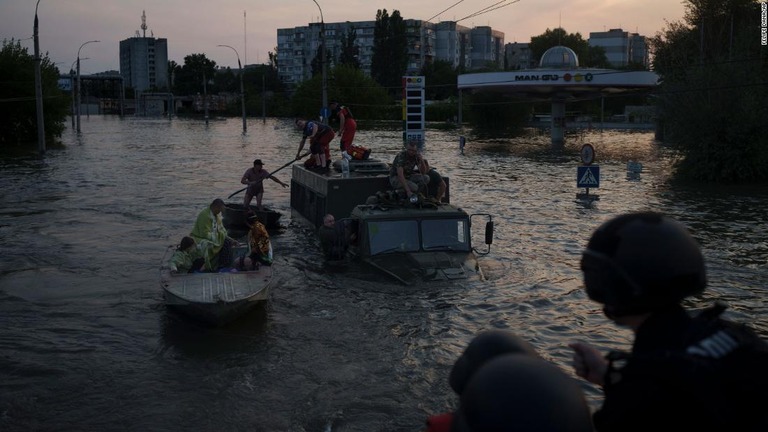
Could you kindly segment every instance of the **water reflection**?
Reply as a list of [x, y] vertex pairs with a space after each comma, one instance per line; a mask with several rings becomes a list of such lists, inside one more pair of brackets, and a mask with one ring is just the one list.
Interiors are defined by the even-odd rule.
[[[129, 429], [284, 430], [418, 430], [429, 412], [444, 412], [456, 401], [446, 381], [451, 365], [469, 340], [484, 328], [509, 328], [532, 342], [543, 355], [570, 372], [568, 342], [578, 338], [606, 348], [627, 348], [630, 336], [609, 323], [582, 290], [578, 259], [591, 231], [606, 219], [623, 212], [648, 209], [666, 212], [687, 224], [704, 247], [711, 289], [688, 305], [702, 308], [718, 298], [730, 302], [729, 316], [749, 323], [768, 336], [768, 315], [762, 292], [768, 281], [768, 228], [765, 222], [768, 194], [765, 187], [682, 186], [668, 182], [674, 153], [654, 141], [652, 132], [586, 132], [554, 152], [546, 135], [483, 140], [461, 130], [427, 130], [425, 153], [431, 164], [450, 179], [452, 201], [470, 212], [494, 215], [495, 235], [490, 255], [481, 258], [487, 280], [436, 286], [401, 287], [357, 265], [342, 269], [324, 265], [314, 231], [291, 217], [288, 189], [267, 184], [264, 203], [283, 213], [284, 230], [272, 236], [278, 280], [267, 305], [231, 327], [210, 330], [168, 312], [163, 304], [158, 279], [159, 261], [165, 248], [188, 233], [200, 208], [241, 188], [240, 177], [256, 157], [276, 168], [291, 160], [300, 139], [289, 119], [252, 120], [244, 137], [240, 119], [209, 122], [91, 116], [80, 135], [64, 132], [65, 148], [51, 149], [43, 159], [13, 155], [0, 156], [0, 235], [3, 259], [0, 263], [0, 315], [5, 319], [0, 344], [12, 357], [0, 357], [0, 429], [58, 429], [63, 423], [75, 429], [99, 429], [119, 423]], [[576, 174], [581, 144], [592, 143], [601, 169], [600, 200], [586, 205], [577, 199]], [[401, 147], [401, 124], [359, 128], [355, 141], [373, 150], [373, 156], [389, 163]], [[627, 179], [628, 160], [644, 164], [640, 179]], [[600, 400], [600, 390], [584, 385], [593, 403]], [[468, 136], [463, 156], [458, 144], [460, 135]], [[283, 170], [280, 179], [289, 181], [291, 170]]]

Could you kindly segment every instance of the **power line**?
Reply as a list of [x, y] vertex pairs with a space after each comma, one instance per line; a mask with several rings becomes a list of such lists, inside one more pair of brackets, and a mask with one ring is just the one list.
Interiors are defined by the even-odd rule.
[[483, 14], [489, 12], [505, 7], [509, 6], [516, 3], [521, 0], [515, 0], [510, 3], [499, 6], [497, 6], [504, 2], [505, 4], [506, 0], [502, 0], [489, 6], [460, 19], [455, 21], [457, 22]]
[[465, 0], [459, 0], [459, 1], [455, 3], [447, 8], [438, 13], [425, 21], [429, 22], [441, 14], [451, 9], [464, 1]]

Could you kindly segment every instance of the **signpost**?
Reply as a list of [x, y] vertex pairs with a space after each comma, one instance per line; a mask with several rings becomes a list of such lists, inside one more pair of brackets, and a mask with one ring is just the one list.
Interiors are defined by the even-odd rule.
[[423, 145], [425, 134], [425, 76], [402, 76], [403, 92], [403, 99], [402, 103], [404, 130], [403, 134], [404, 142], [415, 141], [419, 142], [419, 149]]
[[578, 167], [577, 168], [577, 187], [586, 189], [585, 193], [577, 193], [577, 198], [580, 199], [591, 201], [599, 200], [599, 196], [594, 194], [590, 196], [589, 191], [590, 188], [599, 188], [600, 180], [600, 167], [592, 164], [595, 158], [595, 152], [594, 147], [590, 144], [584, 144], [580, 151], [580, 155], [583, 165]]

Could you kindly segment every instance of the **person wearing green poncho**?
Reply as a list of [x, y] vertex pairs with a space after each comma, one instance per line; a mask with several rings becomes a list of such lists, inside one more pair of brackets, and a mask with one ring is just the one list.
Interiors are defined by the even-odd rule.
[[222, 215], [225, 205], [222, 199], [217, 198], [206, 208], [198, 214], [194, 227], [190, 235], [197, 243], [205, 261], [205, 267], [207, 271], [215, 271], [232, 266], [233, 254], [232, 247], [238, 245], [237, 241], [229, 237], [223, 223]]

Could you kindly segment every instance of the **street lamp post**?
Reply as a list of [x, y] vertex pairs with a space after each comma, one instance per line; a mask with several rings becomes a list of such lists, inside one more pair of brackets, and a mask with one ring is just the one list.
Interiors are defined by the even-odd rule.
[[[321, 58], [322, 80], [322, 109], [325, 110], [328, 104], [327, 97], [327, 80], [326, 57], [325, 37], [324, 22], [323, 13], [321, 8], [319, 4], [316, 0], [312, 0], [317, 6], [320, 12], [321, 22], [321, 31], [320, 35], [321, 47]], [[322, 120], [323, 124], [328, 124], [327, 116], [323, 116]]]
[[76, 89], [75, 76], [75, 64], [78, 60], [74, 60], [70, 68], [71, 88], [71, 126], [73, 131], [75, 128], [75, 122], [76, 98], [75, 93]]
[[34, 44], [34, 61], [35, 83], [36, 105], [37, 128], [38, 142], [38, 149], [41, 155], [45, 153], [45, 132], [44, 123], [43, 100], [42, 87], [41, 64], [41, 59], [40, 55], [38, 26], [39, 22], [37, 13], [40, 0], [38, 0], [36, 5], [33, 32]]
[[93, 40], [85, 42], [81, 45], [78, 51], [76, 62], [77, 68], [76, 72], [77, 74], [77, 87], [76, 118], [76, 129], [77, 133], [81, 133], [80, 122], [81, 96], [81, 89], [80, 66], [80, 52], [82, 48], [86, 45], [90, 43], [101, 42], [98, 40]]
[[243, 75], [243, 71], [238, 52], [234, 47], [227, 45], [216, 45], [222, 47], [227, 47], [231, 49], [235, 52], [237, 57], [239, 70], [240, 80], [240, 93], [242, 114], [242, 118], [243, 134], [247, 133], [246, 112], [244, 94]]

